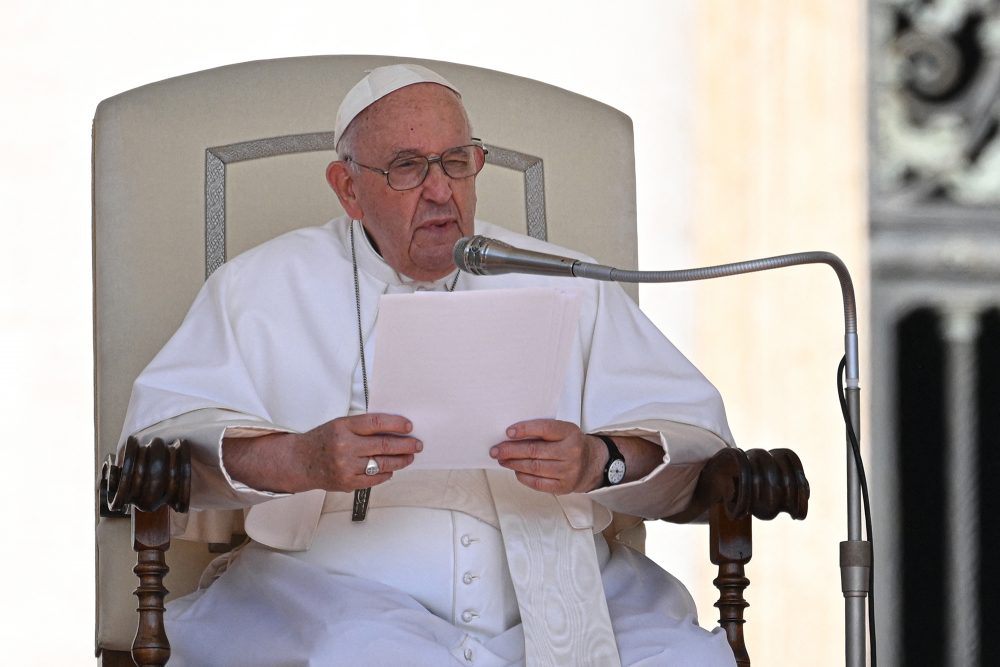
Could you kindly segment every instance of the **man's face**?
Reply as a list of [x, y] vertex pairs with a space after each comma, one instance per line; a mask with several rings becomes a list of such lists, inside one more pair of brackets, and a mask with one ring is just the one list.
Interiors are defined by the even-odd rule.
[[[472, 234], [476, 202], [475, 177], [453, 180], [444, 173], [439, 163], [432, 164], [424, 182], [412, 190], [396, 191], [389, 187], [383, 175], [352, 165], [333, 163], [327, 175], [349, 215], [361, 221], [383, 257], [395, 270], [416, 280], [436, 280], [453, 272], [452, 248], [458, 239]], [[471, 143], [468, 122], [458, 97], [441, 85], [426, 83], [412, 85], [391, 93], [374, 104], [354, 121], [359, 124], [353, 159], [362, 164], [384, 169], [395, 159], [409, 155], [439, 155], [446, 150]], [[340, 179], [334, 167], [339, 164]]]

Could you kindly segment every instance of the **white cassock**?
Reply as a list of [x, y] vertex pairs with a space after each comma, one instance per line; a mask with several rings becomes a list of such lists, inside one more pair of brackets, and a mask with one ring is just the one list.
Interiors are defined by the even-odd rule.
[[[535, 492], [514, 481], [511, 471], [400, 471], [388, 482], [373, 488], [367, 521], [350, 522], [352, 494], [315, 491], [290, 496], [256, 491], [230, 479], [221, 463], [222, 437], [253, 437], [277, 430], [301, 432], [338, 417], [364, 411], [349, 225], [355, 224], [362, 329], [368, 363], [379, 295], [445, 288], [455, 274], [435, 283], [418, 283], [399, 275], [377, 255], [358, 224], [340, 218], [323, 226], [293, 231], [231, 260], [209, 278], [177, 333], [136, 380], [123, 433], [187, 439], [193, 443], [192, 511], [178, 526], [186, 538], [228, 542], [230, 510], [245, 508], [245, 528], [252, 542], [222, 560], [205, 587], [168, 605], [167, 622], [176, 665], [267, 667], [302, 665], [598, 665], [733, 665], [724, 633], [698, 628], [693, 602], [681, 584], [625, 543], [641, 537], [641, 522], [630, 517], [658, 518], [676, 512], [688, 502], [703, 461], [732, 440], [717, 390], [662, 336], [615, 283], [521, 275], [459, 276], [458, 291], [550, 285], [581, 292], [581, 314], [556, 418], [578, 424], [584, 432], [645, 437], [663, 447], [663, 463], [643, 479], [616, 487], [558, 497]], [[585, 258], [570, 251], [477, 220], [476, 232], [527, 248]]]

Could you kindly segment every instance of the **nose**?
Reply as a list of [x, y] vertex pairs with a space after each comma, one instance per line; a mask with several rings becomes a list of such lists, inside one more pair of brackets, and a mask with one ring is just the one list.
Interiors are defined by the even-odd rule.
[[429, 169], [422, 187], [422, 197], [430, 201], [437, 203], [443, 203], [448, 201], [452, 197], [451, 182], [451, 178], [445, 173], [440, 161], [429, 163], [428, 169]]

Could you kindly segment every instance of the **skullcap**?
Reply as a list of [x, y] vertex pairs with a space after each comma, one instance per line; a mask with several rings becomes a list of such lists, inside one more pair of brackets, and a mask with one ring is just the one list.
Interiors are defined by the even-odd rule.
[[337, 112], [334, 131], [335, 141], [338, 145], [350, 123], [365, 109], [392, 92], [417, 83], [434, 83], [447, 87], [460, 96], [458, 89], [440, 75], [425, 67], [415, 64], [394, 64], [373, 69], [350, 90], [344, 98]]

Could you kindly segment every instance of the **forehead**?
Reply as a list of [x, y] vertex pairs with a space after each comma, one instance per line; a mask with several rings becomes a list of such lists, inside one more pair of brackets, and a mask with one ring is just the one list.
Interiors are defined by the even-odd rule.
[[358, 138], [362, 146], [370, 150], [396, 152], [407, 150], [433, 152], [464, 143], [469, 139], [470, 129], [464, 108], [459, 98], [453, 91], [438, 84], [423, 83], [409, 86], [396, 91], [379, 100], [363, 112], [357, 119], [360, 123]]

